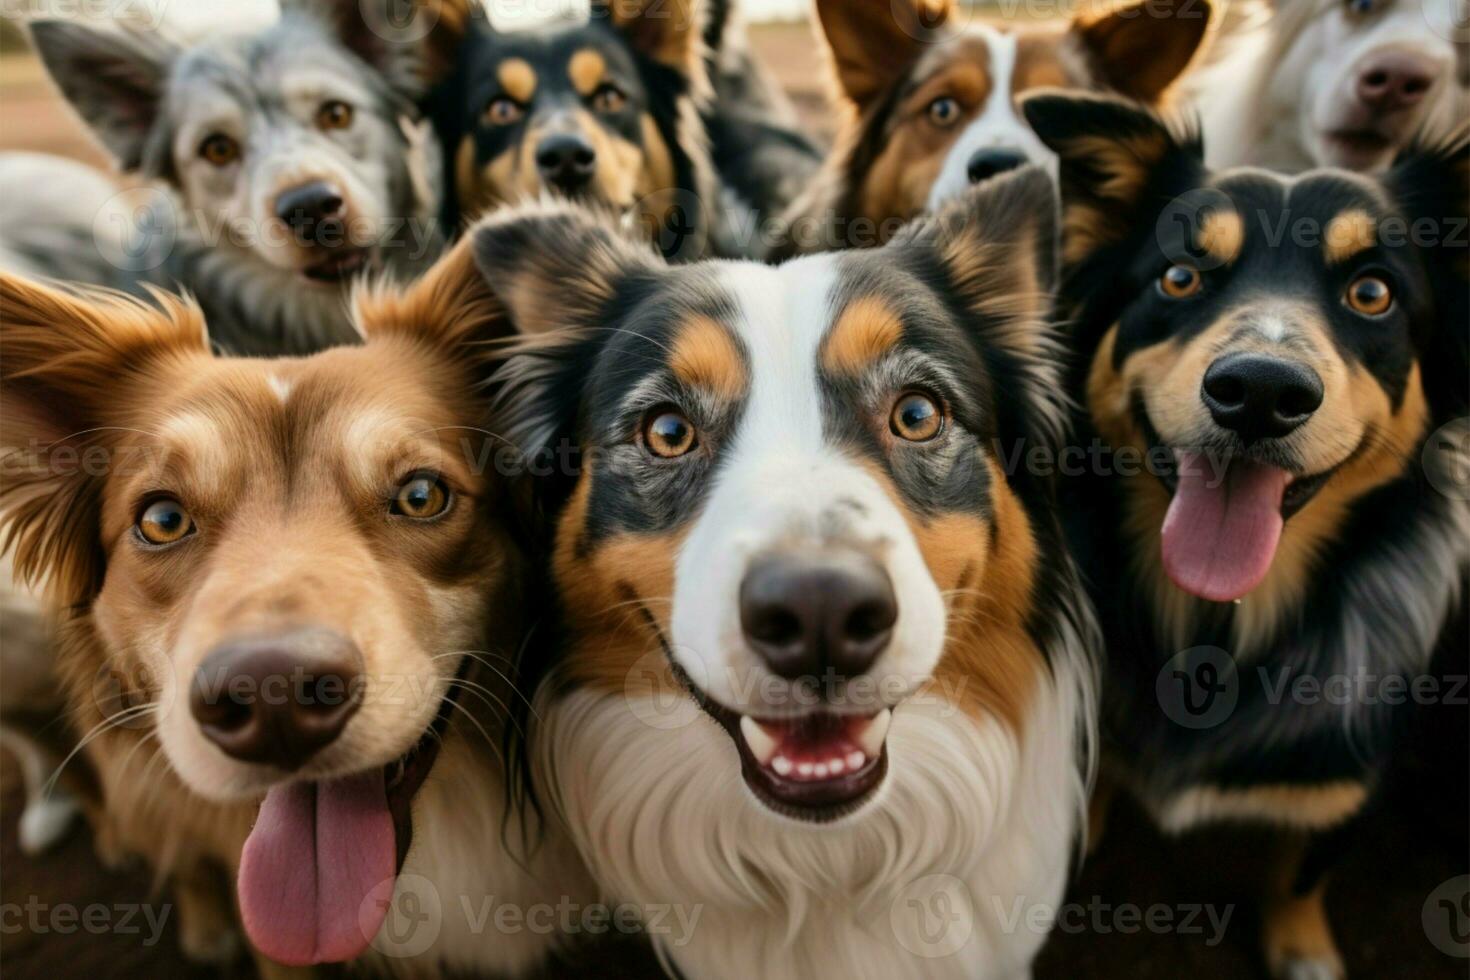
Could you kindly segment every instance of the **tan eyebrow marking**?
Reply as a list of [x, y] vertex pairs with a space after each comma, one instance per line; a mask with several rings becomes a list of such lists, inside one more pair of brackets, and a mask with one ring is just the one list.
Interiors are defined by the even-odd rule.
[[576, 90], [583, 96], [591, 95], [603, 80], [606, 70], [605, 59], [601, 53], [592, 49], [581, 49], [574, 54], [568, 63], [568, 74]]
[[1206, 214], [1199, 233], [1199, 244], [1213, 258], [1223, 263], [1233, 263], [1239, 256], [1243, 247], [1244, 233], [1243, 221], [1236, 211], [1216, 211]]
[[1376, 222], [1362, 209], [1352, 209], [1335, 216], [1327, 226], [1323, 240], [1324, 257], [1329, 264], [1339, 264], [1372, 247], [1376, 239]]
[[739, 397], [746, 388], [746, 370], [741, 354], [728, 330], [713, 319], [705, 316], [695, 316], [683, 325], [673, 343], [669, 363], [674, 375], [687, 385], [706, 389], [723, 398], [732, 399]]
[[529, 102], [536, 91], [538, 79], [535, 71], [528, 62], [519, 58], [508, 58], [497, 67], [497, 77], [506, 95], [522, 103]]
[[902, 320], [886, 301], [870, 296], [853, 299], [843, 309], [823, 344], [822, 360], [825, 370], [834, 374], [855, 375], [895, 346], [902, 338]]

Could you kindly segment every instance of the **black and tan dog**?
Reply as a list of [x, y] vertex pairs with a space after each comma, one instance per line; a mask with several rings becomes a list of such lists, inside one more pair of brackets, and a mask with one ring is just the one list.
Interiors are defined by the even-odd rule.
[[[725, 62], [705, 59], [705, 45], [738, 33], [726, 4], [717, 5], [718, 22], [707, 23], [705, 6], [695, 0], [598, 0], [587, 17], [572, 17], [522, 30], [497, 30], [484, 15], [471, 18], [454, 69], [432, 97], [430, 112], [446, 149], [447, 222], [451, 227], [494, 206], [549, 194], [594, 204], [639, 222], [667, 257], [696, 258], [710, 253], [733, 254], [742, 251], [725, 209], [742, 199], [745, 207], [770, 207], [785, 203], [773, 185], [790, 177], [762, 178], [754, 165], [767, 157], [751, 147], [795, 145], [808, 170], [815, 170], [817, 155], [799, 136], [779, 123], [773, 106], [725, 84], [717, 88], [737, 103], [721, 109], [711, 94], [710, 72]], [[738, 172], [728, 181], [711, 160], [710, 133], [718, 134], [717, 157]], [[749, 53], [730, 52], [738, 66], [753, 67]]]
[[[1381, 179], [1325, 170], [1290, 178], [1255, 170], [1208, 172], [1197, 138], [1179, 136], [1151, 112], [1115, 101], [1050, 93], [1027, 100], [1024, 114], [1059, 158], [1063, 205], [1063, 299], [1081, 356], [1074, 385], [1096, 434], [1115, 453], [1082, 484], [1094, 533], [1087, 553], [1112, 656], [1109, 732], [1127, 766], [1122, 779], [1167, 832], [1225, 823], [1269, 826], [1287, 847], [1265, 901], [1263, 942], [1272, 973], [1292, 977], [1341, 975], [1342, 966], [1324, 916], [1322, 871], [1334, 848], [1325, 832], [1345, 830], [1373, 797], [1413, 702], [1391, 692], [1427, 672], [1433, 651], [1461, 603], [1470, 564], [1470, 511], [1462, 488], [1445, 482], [1455, 467], [1441, 427], [1465, 414], [1467, 398], [1467, 139], [1406, 151]], [[1292, 697], [1303, 677], [1319, 692], [1348, 688], [1349, 696]]]

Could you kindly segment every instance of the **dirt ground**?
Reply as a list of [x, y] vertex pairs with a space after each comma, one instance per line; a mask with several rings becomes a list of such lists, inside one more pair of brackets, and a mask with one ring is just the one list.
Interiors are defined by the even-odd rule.
[[[1183, 977], [1206, 980], [1264, 975], [1254, 947], [1257, 925], [1241, 879], [1261, 853], [1260, 842], [1246, 839], [1163, 838], [1126, 802], [1114, 812], [1101, 846], [1074, 882], [1059, 928], [1053, 931], [1035, 971], [1040, 980], [1141, 980]], [[1470, 769], [1464, 701], [1439, 709], [1408, 751], [1383, 805], [1348, 843], [1328, 893], [1329, 912], [1353, 977], [1465, 978], [1467, 963], [1441, 952], [1427, 939], [1425, 915], [1436, 914], [1430, 895], [1439, 885], [1470, 871]], [[155, 942], [140, 920], [123, 929], [120, 909], [147, 902], [157, 915], [169, 908], [167, 894], [157, 895], [145, 870], [106, 871], [97, 864], [84, 833], [77, 833], [58, 850], [35, 860], [20, 854], [15, 834], [19, 793], [9, 759], [0, 766], [0, 963], [7, 980], [55, 980], [62, 977], [250, 977], [248, 966], [220, 973], [187, 964], [180, 955], [172, 916]], [[0, 58], [0, 148], [64, 153], [101, 164], [101, 156], [28, 58]], [[803, 25], [757, 30], [756, 44], [789, 88], [815, 133], [829, 132], [831, 124], [809, 32]], [[545, 977], [653, 978], [662, 975], [652, 956], [636, 941], [624, 940], [580, 948], [571, 959], [548, 968]], [[116, 927], [97, 930], [48, 918], [56, 908], [104, 905]], [[1165, 922], [1172, 925], [1141, 928], [1141, 922]]]

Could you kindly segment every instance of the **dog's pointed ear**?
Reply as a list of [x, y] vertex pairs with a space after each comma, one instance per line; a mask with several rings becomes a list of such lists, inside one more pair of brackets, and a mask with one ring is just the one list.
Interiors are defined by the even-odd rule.
[[100, 583], [101, 563], [96, 532], [103, 479], [113, 460], [109, 451], [121, 420], [122, 403], [148, 386], [149, 366], [190, 356], [210, 356], [201, 313], [196, 306], [159, 292], [149, 302], [112, 293], [72, 293], [0, 272], [0, 384], [5, 396], [0, 422], [0, 519], [5, 525], [5, 549], [14, 551], [16, 571], [25, 583], [44, 579], [62, 602], [80, 602]]
[[459, 47], [482, 8], [472, 0], [288, 0], [281, 0], [282, 13], [303, 12], [325, 23], [342, 44], [385, 77], [399, 94], [416, 103], [452, 70]]
[[701, 56], [703, 27], [698, 0], [591, 0], [591, 15], [593, 19], [605, 19], [626, 37], [632, 47], [650, 60], [687, 78], [702, 78]]
[[1071, 34], [1078, 41], [1103, 82], [1119, 93], [1144, 102], [1157, 103], [1189, 66], [1207, 35], [1212, 17], [1210, 0], [1139, 0], [1098, 14], [1077, 16], [1071, 26]]
[[1426, 391], [1438, 423], [1470, 413], [1470, 392], [1465, 381], [1470, 375], [1470, 127], [1462, 123], [1453, 134], [1436, 142], [1417, 141], [1400, 152], [1382, 180], [1403, 215], [1408, 229], [1407, 244], [1418, 249], [1429, 272], [1434, 303], [1434, 332], [1422, 340], [1421, 367]]
[[44, 66], [69, 102], [124, 171], [142, 171], [150, 176], [162, 176], [169, 169], [171, 148], [158, 123], [168, 70], [178, 50], [154, 31], [102, 30], [67, 21], [43, 20], [30, 23], [31, 40]]
[[954, 7], [952, 0], [817, 0], [816, 7], [839, 88], [860, 110], [865, 109], [912, 65], [924, 49], [948, 23]]
[[606, 216], [563, 202], [549, 202], [490, 216], [473, 227], [466, 237], [471, 240], [476, 263], [507, 310], [516, 332], [525, 338], [549, 334], [555, 331], [593, 329], [605, 322], [623, 286], [631, 279], [661, 267], [650, 245], [634, 242]]
[[1114, 98], [1041, 91], [1022, 100], [1022, 111], [1038, 137], [1058, 156], [1061, 203], [1061, 265], [1065, 274], [1105, 248], [1126, 241], [1142, 227], [1152, 228], [1173, 189], [1189, 187], [1204, 171], [1202, 150], [1196, 137], [1177, 138], [1158, 115], [1143, 107]]

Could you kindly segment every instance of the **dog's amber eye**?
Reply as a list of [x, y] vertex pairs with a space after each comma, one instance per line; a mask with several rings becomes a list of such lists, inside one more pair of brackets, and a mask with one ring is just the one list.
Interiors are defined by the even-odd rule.
[[347, 103], [339, 100], [332, 100], [322, 104], [317, 113], [316, 120], [317, 126], [323, 130], [333, 130], [344, 129], [350, 126], [354, 117], [353, 107]]
[[171, 498], [156, 499], [146, 507], [139, 516], [136, 523], [137, 532], [144, 541], [153, 545], [170, 545], [193, 533], [195, 527], [189, 514], [178, 501]]
[[696, 446], [696, 432], [689, 420], [675, 408], [665, 407], [649, 412], [643, 427], [643, 442], [654, 455], [665, 458], [677, 458], [690, 452]]
[[603, 84], [592, 96], [591, 104], [595, 111], [602, 113], [614, 113], [622, 110], [627, 105], [627, 95], [617, 87], [611, 84]]
[[1345, 298], [1350, 308], [1359, 313], [1368, 316], [1378, 316], [1387, 312], [1393, 304], [1393, 295], [1389, 286], [1380, 276], [1364, 275], [1354, 280], [1348, 287]]
[[895, 404], [890, 415], [890, 426], [893, 433], [903, 439], [913, 442], [923, 442], [931, 440], [938, 436], [943, 427], [943, 414], [938, 404], [929, 396], [919, 392], [910, 392], [901, 396]]
[[210, 135], [200, 144], [199, 155], [213, 166], [222, 167], [235, 161], [239, 155], [239, 145], [234, 139], [223, 134], [216, 133]]
[[1186, 265], [1173, 265], [1166, 270], [1159, 281], [1159, 287], [1162, 293], [1171, 298], [1181, 299], [1190, 297], [1198, 293], [1202, 285], [1202, 278], [1198, 270]]
[[930, 103], [928, 107], [928, 115], [931, 121], [940, 126], [948, 126], [955, 122], [961, 114], [958, 101], [950, 96], [941, 96]]
[[509, 125], [519, 120], [523, 114], [523, 108], [515, 100], [502, 96], [494, 99], [488, 104], [483, 117], [490, 123], [496, 125]]
[[393, 514], [420, 520], [425, 520], [439, 516], [448, 510], [451, 502], [451, 494], [440, 478], [431, 474], [420, 474], [409, 479], [399, 487], [390, 509]]

